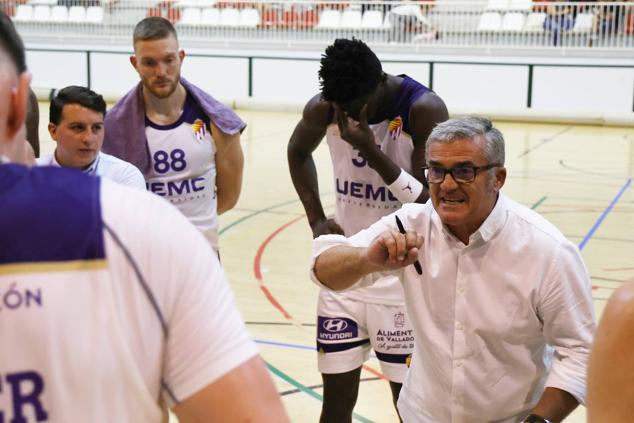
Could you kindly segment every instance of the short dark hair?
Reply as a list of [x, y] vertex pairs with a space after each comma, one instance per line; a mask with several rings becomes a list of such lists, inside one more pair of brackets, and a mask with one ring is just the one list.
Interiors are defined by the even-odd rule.
[[21, 73], [27, 70], [25, 56], [24, 45], [11, 20], [5, 13], [0, 12], [0, 49], [5, 51], [15, 66], [18, 73]]
[[373, 92], [381, 81], [385, 78], [380, 61], [371, 49], [363, 42], [354, 38], [352, 40], [344, 39], [336, 39], [334, 43], [326, 48], [325, 53], [321, 58], [319, 75], [322, 99], [338, 103], [348, 102], [365, 96]]
[[76, 104], [102, 114], [105, 118], [106, 110], [106, 104], [102, 96], [85, 87], [77, 86], [69, 86], [60, 90], [51, 100], [49, 112], [49, 122], [58, 125], [62, 119], [63, 107], [68, 104]]
[[171, 35], [178, 41], [176, 30], [170, 21], [162, 17], [147, 17], [137, 23], [133, 33], [133, 46], [139, 41], [146, 41], [161, 40], [167, 38]]

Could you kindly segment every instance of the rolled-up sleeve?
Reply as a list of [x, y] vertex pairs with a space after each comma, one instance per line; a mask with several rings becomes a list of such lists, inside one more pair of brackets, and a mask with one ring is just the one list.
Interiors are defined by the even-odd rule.
[[[377, 236], [386, 230], [390, 229], [389, 219], [384, 217], [369, 227], [348, 238], [342, 235], [336, 235], [330, 234], [320, 236], [313, 240], [312, 257], [310, 267], [310, 276], [312, 281], [323, 289], [330, 290], [330, 288], [321, 283], [315, 274], [315, 266], [317, 259], [320, 255], [328, 250], [337, 246], [359, 247], [363, 248], [368, 247]], [[358, 280], [353, 286], [341, 291], [346, 291], [371, 285], [377, 280], [388, 275], [399, 275], [401, 271], [397, 270], [389, 272], [378, 272], [369, 274]]]
[[538, 312], [543, 322], [543, 332], [547, 343], [555, 349], [551, 371], [545, 386], [561, 389], [573, 395], [581, 404], [585, 404], [586, 396], [586, 379], [588, 359], [596, 325], [592, 300], [591, 281], [578, 249], [574, 244], [565, 241], [554, 258], [547, 276], [540, 290], [540, 303]]

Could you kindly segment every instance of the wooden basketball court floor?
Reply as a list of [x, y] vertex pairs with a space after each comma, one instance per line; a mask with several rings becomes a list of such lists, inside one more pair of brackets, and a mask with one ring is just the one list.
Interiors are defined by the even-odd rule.
[[[220, 216], [220, 237], [222, 261], [247, 326], [260, 348], [292, 421], [299, 423], [317, 422], [322, 400], [321, 377], [317, 370], [315, 344], [315, 313], [318, 288], [309, 280], [308, 271], [311, 248], [311, 234], [301, 205], [290, 180], [286, 158], [286, 143], [300, 115], [296, 113], [237, 111], [249, 125], [242, 137], [245, 165], [242, 195], [236, 208]], [[579, 245], [592, 278], [594, 303], [598, 317], [612, 291], [634, 276], [634, 189], [631, 185], [634, 172], [634, 130], [630, 128], [612, 128], [574, 125], [515, 123], [500, 122], [496, 125], [504, 134], [506, 141], [506, 164], [509, 174], [503, 191], [506, 195], [535, 210], [551, 221], [570, 239]], [[378, 362], [372, 358], [363, 372], [358, 401], [355, 411], [355, 422], [396, 422], [388, 385], [382, 378]], [[323, 204], [328, 212], [333, 212], [334, 189], [328, 150], [324, 141], [315, 153]], [[41, 127], [42, 154], [53, 152], [54, 145], [45, 129], [49, 106], [41, 103]], [[585, 409], [579, 407], [565, 422], [585, 422]]]

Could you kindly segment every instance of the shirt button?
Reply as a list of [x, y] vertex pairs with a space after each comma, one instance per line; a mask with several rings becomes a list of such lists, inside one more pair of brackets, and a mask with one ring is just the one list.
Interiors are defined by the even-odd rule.
[[456, 361], [455, 366], [458, 368], [462, 367], [462, 362], [460, 361]]
[[457, 290], [459, 294], [463, 294], [465, 292], [465, 288], [462, 286], [458, 286]]
[[462, 330], [464, 329], [464, 325], [463, 325], [459, 322], [457, 322], [456, 325], [456, 329], [461, 331]]

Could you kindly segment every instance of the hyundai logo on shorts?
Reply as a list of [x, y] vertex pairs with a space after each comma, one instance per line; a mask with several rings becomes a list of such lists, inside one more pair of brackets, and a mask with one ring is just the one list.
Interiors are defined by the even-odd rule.
[[328, 319], [323, 322], [323, 328], [329, 332], [339, 332], [343, 331], [348, 327], [348, 323], [344, 320], [337, 318], [333, 318], [335, 319]]

